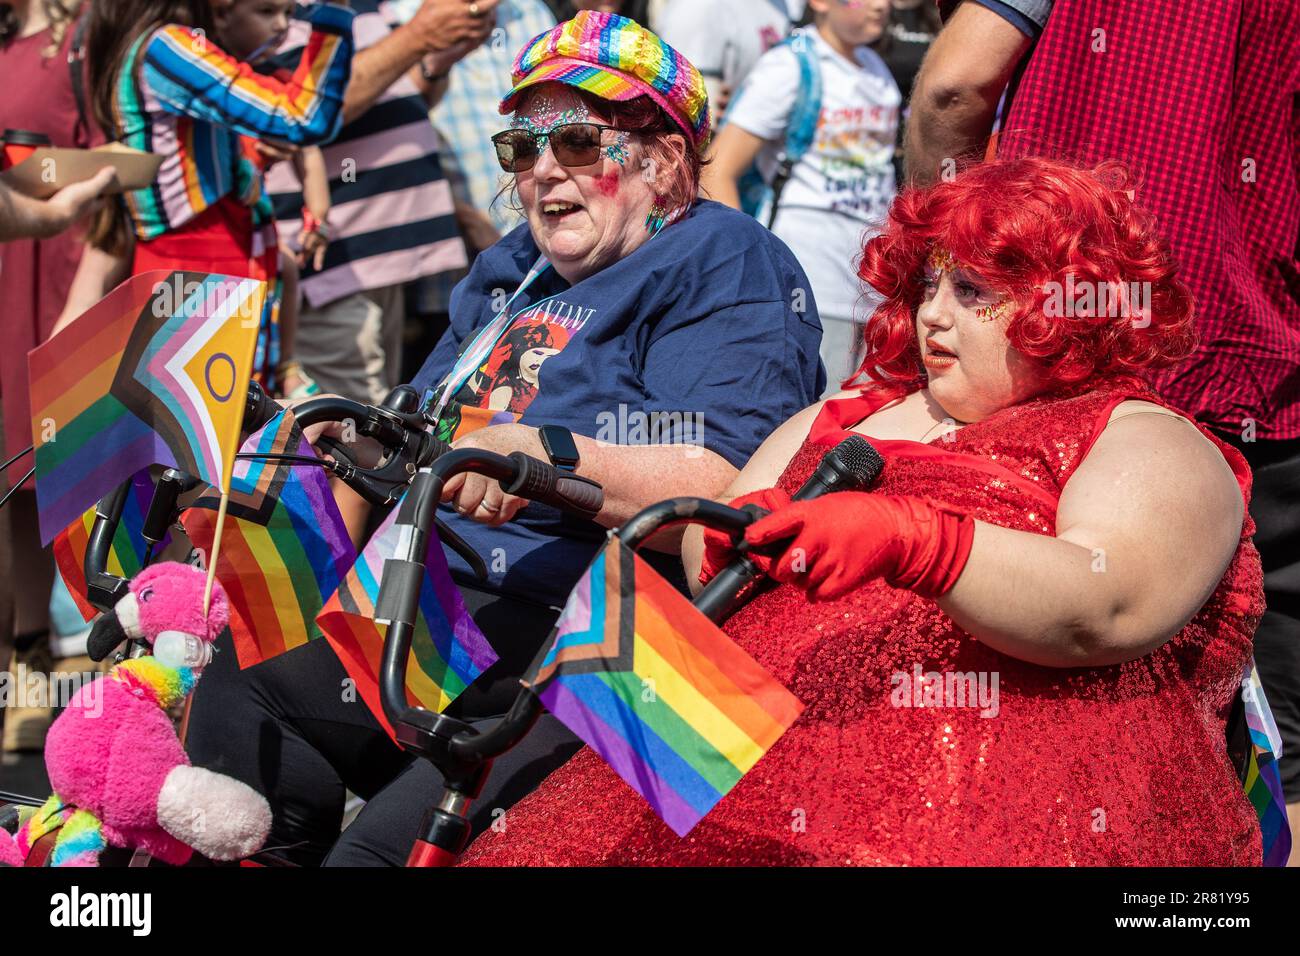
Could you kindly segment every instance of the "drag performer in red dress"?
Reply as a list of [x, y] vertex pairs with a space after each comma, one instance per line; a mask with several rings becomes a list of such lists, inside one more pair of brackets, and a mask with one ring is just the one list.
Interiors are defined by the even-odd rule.
[[[1191, 350], [1191, 301], [1148, 217], [1133, 203], [1122, 169], [1079, 170], [1041, 159], [989, 163], [896, 201], [884, 233], [869, 242], [859, 274], [887, 298], [867, 325], [866, 384], [805, 410], [775, 431], [738, 478], [733, 492], [773, 510], [747, 536], [776, 546], [768, 572], [780, 585], [755, 597], [724, 629], [807, 706], [799, 720], [686, 838], [679, 838], [588, 748], [468, 848], [466, 864], [1259, 865], [1260, 828], [1225, 753], [1225, 723], [1263, 606], [1259, 556], [1250, 542], [1249, 471], [1238, 453], [1163, 404], [1138, 376], [1181, 359]], [[790, 495], [848, 430], [868, 436], [887, 462], [874, 488], [791, 504]], [[730, 559], [725, 539], [696, 531], [683, 549], [704, 580]]]

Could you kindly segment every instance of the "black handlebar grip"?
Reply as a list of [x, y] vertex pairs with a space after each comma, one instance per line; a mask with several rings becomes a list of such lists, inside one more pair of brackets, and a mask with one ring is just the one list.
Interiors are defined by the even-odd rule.
[[246, 400], [243, 427], [244, 432], [252, 432], [261, 428], [271, 420], [281, 409], [280, 404], [267, 395], [258, 383], [250, 380]]
[[427, 467], [433, 462], [451, 450], [451, 445], [437, 438], [430, 433], [422, 433], [420, 448], [417, 454], [415, 464], [417, 468]]
[[502, 489], [507, 493], [533, 501], [537, 501], [550, 504], [554, 494], [558, 473], [554, 466], [520, 452], [515, 452], [507, 456], [516, 466], [516, 473], [514, 479], [507, 483], [503, 478], [500, 482]]
[[587, 519], [593, 519], [603, 507], [603, 487], [590, 479], [560, 471], [550, 464], [520, 452], [515, 452], [507, 456], [516, 466], [517, 471], [513, 481], [500, 480], [501, 488], [507, 493], [552, 506]]
[[592, 480], [577, 476], [561, 474], [557, 480], [552, 504], [565, 510], [588, 519], [594, 519], [603, 508], [603, 488]]

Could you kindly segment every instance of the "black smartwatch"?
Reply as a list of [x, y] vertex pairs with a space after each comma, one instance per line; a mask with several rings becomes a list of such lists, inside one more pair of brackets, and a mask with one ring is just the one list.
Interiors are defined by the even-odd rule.
[[580, 456], [570, 430], [562, 426], [554, 425], [544, 425], [539, 428], [539, 437], [552, 465], [561, 471], [575, 472], [580, 463]]

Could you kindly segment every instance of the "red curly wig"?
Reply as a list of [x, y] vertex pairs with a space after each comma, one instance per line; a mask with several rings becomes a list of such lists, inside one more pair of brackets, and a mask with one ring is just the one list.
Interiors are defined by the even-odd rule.
[[[866, 358], [850, 382], [865, 374], [870, 381], [897, 386], [924, 379], [914, 320], [923, 295], [922, 270], [932, 248], [943, 248], [1014, 304], [1006, 334], [1012, 347], [1039, 363], [1059, 388], [1080, 387], [1095, 379], [1139, 375], [1143, 370], [1172, 365], [1189, 356], [1195, 345], [1192, 292], [1179, 279], [1167, 243], [1156, 231], [1153, 218], [1131, 200], [1132, 179], [1124, 166], [1108, 162], [1090, 169], [1042, 158], [1021, 158], [971, 166], [949, 181], [904, 191], [894, 200], [884, 231], [867, 241], [857, 274], [885, 298], [865, 326]], [[1077, 287], [1149, 282], [1149, 310], [1138, 323], [1114, 309], [1045, 308], [1054, 296], [1057, 305], [1067, 281]]]

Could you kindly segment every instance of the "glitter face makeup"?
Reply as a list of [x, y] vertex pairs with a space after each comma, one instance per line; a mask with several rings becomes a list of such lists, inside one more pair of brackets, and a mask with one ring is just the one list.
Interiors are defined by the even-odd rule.
[[[631, 253], [649, 237], [641, 223], [654, 199], [652, 187], [639, 172], [637, 146], [631, 134], [608, 125], [610, 117], [602, 114], [600, 104], [586, 104], [577, 92], [558, 83], [523, 100], [511, 124], [513, 136], [546, 137], [548, 141], [520, 144], [523, 168], [516, 177], [516, 189], [534, 240], [560, 276], [572, 284]], [[597, 128], [603, 136], [595, 141], [587, 132], [575, 139], [570, 131]], [[500, 160], [502, 139], [494, 138]], [[501, 168], [511, 172], [508, 155]]]
[[615, 142], [606, 147], [604, 151], [607, 157], [611, 160], [617, 163], [621, 167], [625, 165], [628, 157], [628, 150], [629, 134], [625, 131], [619, 131]]
[[[934, 246], [931, 251], [926, 262], [927, 268], [934, 271], [940, 279], [944, 273], [953, 273], [961, 267], [951, 252], [944, 247]], [[975, 316], [982, 322], [990, 322], [1004, 317], [1010, 308], [1011, 302], [1009, 298], [1004, 297], [995, 302], [976, 307], [974, 311]]]
[[539, 135], [547, 133], [556, 126], [591, 121], [591, 114], [586, 105], [579, 100], [576, 105], [561, 109], [560, 105], [548, 94], [542, 93], [529, 100], [527, 112], [514, 114], [511, 124], [511, 128], [522, 128]]
[[951, 272], [957, 268], [957, 263], [951, 252], [944, 248], [936, 246], [931, 251], [927, 260], [927, 266], [940, 274], [947, 272]]
[[990, 287], [977, 271], [962, 263], [950, 250], [935, 246], [927, 255], [921, 279], [925, 289], [915, 315], [917, 341], [930, 395], [956, 421], [975, 422], [1041, 389], [1042, 372], [1031, 359], [1012, 348], [1007, 336], [1007, 324], [1016, 309], [1016, 299]]
[[[543, 151], [550, 147], [557, 161], [566, 166], [588, 166], [599, 162], [603, 156], [621, 168], [601, 180], [601, 189], [607, 197], [613, 193], [606, 180], [618, 180], [630, 157], [629, 132], [593, 121], [591, 112], [581, 100], [573, 99], [574, 105], [568, 100], [555, 98], [545, 92], [529, 102], [527, 111], [514, 115], [509, 131], [497, 134], [492, 139], [501, 166], [506, 172], [519, 173], [531, 169]], [[614, 141], [601, 145], [607, 131]], [[520, 136], [531, 136], [531, 141], [521, 141]]]

